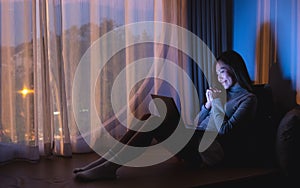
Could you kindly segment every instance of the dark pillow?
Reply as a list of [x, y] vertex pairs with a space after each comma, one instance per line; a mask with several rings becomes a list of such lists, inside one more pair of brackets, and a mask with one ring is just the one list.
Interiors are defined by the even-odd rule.
[[300, 108], [298, 105], [297, 107], [291, 110], [287, 113], [285, 115], [282, 119], [279, 125], [277, 133], [276, 146], [277, 157], [278, 159], [279, 165], [285, 174], [289, 176], [295, 176], [300, 168], [300, 159], [299, 155], [300, 143]]

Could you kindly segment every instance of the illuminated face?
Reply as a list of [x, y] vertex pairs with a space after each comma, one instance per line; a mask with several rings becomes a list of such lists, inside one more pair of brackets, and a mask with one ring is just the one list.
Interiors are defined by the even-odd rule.
[[216, 71], [218, 79], [218, 80], [224, 88], [225, 89], [227, 89], [234, 85], [236, 82], [236, 81], [231, 70], [230, 71], [230, 67], [222, 62], [223, 61], [218, 61], [216, 65]]

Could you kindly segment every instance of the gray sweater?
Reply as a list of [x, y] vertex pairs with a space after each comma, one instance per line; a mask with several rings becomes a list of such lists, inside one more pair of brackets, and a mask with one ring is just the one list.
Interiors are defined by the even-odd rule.
[[[246, 125], [252, 121], [255, 115], [257, 103], [257, 99], [255, 95], [249, 92], [245, 89], [236, 84], [227, 90], [227, 101], [224, 106], [220, 99], [214, 99], [212, 103], [212, 107], [210, 110], [206, 109], [204, 105], [202, 105], [200, 113], [197, 115], [196, 119], [197, 129], [205, 131], [205, 130], [218, 131], [218, 133], [222, 135], [228, 133], [232, 130], [236, 128], [241, 127]], [[212, 115], [211, 123], [209, 123], [209, 120]]]
[[[224, 157], [223, 161], [230, 163], [243, 164], [248, 156], [249, 150], [248, 146], [251, 141], [250, 136], [248, 132], [254, 122], [256, 112], [257, 102], [257, 96], [243, 88], [238, 84], [236, 84], [230, 88], [226, 91], [227, 93], [226, 103], [225, 104], [221, 102], [221, 99], [214, 99], [212, 103], [212, 108], [209, 110], [202, 105], [201, 110], [195, 119], [195, 123], [197, 130], [206, 131], [217, 131], [218, 135], [216, 140], [221, 144], [222, 152], [220, 153], [224, 153]], [[216, 156], [212, 157], [214, 155], [219, 155], [220, 152], [213, 151], [215, 152], [207, 154], [211, 158], [215, 158]]]

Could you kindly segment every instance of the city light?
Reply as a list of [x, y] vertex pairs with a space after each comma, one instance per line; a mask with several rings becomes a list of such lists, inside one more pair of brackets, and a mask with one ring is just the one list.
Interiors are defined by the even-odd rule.
[[34, 92], [34, 90], [29, 89], [25, 87], [23, 89], [18, 91], [18, 93], [22, 94], [23, 98], [25, 98], [27, 94], [35, 93]]

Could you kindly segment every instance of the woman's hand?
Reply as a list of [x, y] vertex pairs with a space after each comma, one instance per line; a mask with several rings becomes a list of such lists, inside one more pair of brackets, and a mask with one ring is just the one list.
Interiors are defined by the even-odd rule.
[[212, 102], [215, 98], [219, 98], [221, 92], [222, 91], [216, 88], [210, 88], [206, 90], [206, 96], [207, 102], [205, 104], [205, 108], [210, 109], [211, 107]]

